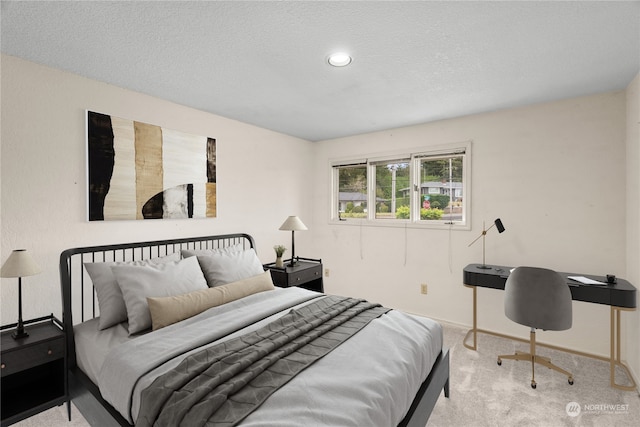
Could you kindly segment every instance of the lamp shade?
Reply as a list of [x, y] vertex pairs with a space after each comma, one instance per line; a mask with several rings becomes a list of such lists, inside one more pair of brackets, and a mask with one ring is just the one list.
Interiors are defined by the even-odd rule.
[[17, 249], [19, 250], [14, 250], [4, 263], [0, 270], [0, 277], [8, 278], [23, 277], [35, 275], [41, 273], [41, 269], [35, 262], [29, 253], [24, 249]]
[[302, 231], [308, 229], [300, 219], [296, 216], [289, 216], [281, 226], [278, 230], [291, 231]]

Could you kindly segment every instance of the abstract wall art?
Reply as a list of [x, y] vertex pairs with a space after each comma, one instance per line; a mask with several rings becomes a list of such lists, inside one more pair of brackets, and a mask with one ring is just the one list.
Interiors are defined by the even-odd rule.
[[216, 217], [217, 210], [216, 197], [216, 139], [184, 133], [157, 126], [94, 112], [87, 111], [88, 199], [88, 221], [154, 219], [197, 218]]

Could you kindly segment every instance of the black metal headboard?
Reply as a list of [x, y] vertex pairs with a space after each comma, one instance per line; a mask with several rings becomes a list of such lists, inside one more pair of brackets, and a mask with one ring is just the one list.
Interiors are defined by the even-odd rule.
[[87, 262], [105, 262], [134, 261], [169, 255], [185, 249], [197, 250], [223, 248], [240, 244], [246, 249], [255, 247], [253, 238], [246, 233], [232, 234], [153, 241], [74, 248], [63, 251], [60, 256], [60, 272], [63, 312], [62, 322], [67, 333], [67, 352], [70, 369], [76, 366], [75, 343], [72, 325], [96, 317], [96, 297], [93, 285], [83, 266]]

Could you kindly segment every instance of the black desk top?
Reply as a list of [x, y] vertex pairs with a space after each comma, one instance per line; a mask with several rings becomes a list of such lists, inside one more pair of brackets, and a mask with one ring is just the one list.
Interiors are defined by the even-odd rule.
[[[606, 277], [576, 273], [569, 273], [559, 272], [565, 277], [570, 288], [573, 300], [602, 304], [619, 307], [628, 308], [636, 308], [636, 288], [626, 280], [617, 278], [615, 284], [599, 285], [587, 285], [568, 279], [568, 276], [583, 276], [597, 281], [606, 282]], [[477, 286], [504, 290], [505, 284], [510, 272], [513, 267], [493, 265], [487, 265], [487, 269], [480, 268], [481, 264], [468, 264], [463, 271], [463, 284], [471, 286]]]

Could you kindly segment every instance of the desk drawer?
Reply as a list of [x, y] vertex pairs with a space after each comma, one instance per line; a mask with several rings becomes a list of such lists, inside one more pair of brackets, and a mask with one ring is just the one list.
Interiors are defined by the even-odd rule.
[[26, 348], [19, 348], [19, 351], [8, 351], [2, 354], [1, 365], [1, 376], [3, 377], [11, 374], [56, 360], [64, 357], [64, 338], [61, 338], [42, 342]]
[[322, 277], [322, 269], [320, 264], [311, 268], [308, 268], [300, 271], [296, 271], [288, 275], [288, 286], [296, 286], [318, 279]]

